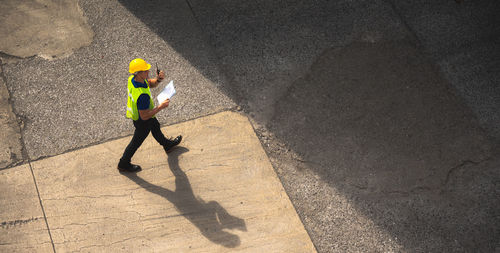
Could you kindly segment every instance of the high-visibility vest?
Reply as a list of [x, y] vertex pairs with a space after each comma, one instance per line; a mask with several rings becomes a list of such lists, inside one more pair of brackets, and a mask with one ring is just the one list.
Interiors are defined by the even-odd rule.
[[143, 94], [148, 94], [150, 98], [150, 104], [149, 109], [153, 109], [154, 107], [154, 103], [152, 99], [151, 98], [151, 94], [148, 82], [145, 80], [146, 85], [148, 86], [147, 88], [139, 87], [137, 88], [133, 86], [132, 80], [134, 76], [135, 75], [131, 75], [128, 79], [128, 83], [127, 92], [128, 90], [127, 110], [126, 117], [134, 120], [138, 120], [139, 118], [139, 113], [137, 107], [137, 101], [140, 95]]

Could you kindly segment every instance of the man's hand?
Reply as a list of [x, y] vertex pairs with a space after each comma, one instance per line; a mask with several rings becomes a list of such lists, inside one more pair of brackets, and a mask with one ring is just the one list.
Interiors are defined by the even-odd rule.
[[154, 116], [160, 111], [163, 109], [168, 107], [168, 103], [170, 103], [170, 99], [167, 99], [164, 101], [158, 106], [152, 109], [140, 110], [139, 111], [139, 115], [140, 115], [142, 120], [147, 120]]
[[154, 116], [155, 115], [161, 110], [169, 106], [169, 99], [164, 100], [161, 104], [154, 108], [153, 109], [139, 110], [139, 114], [142, 120], [147, 120]]
[[165, 78], [165, 74], [164, 71], [160, 71], [158, 75], [157, 76], [157, 81], [160, 82]]
[[165, 73], [162, 71], [160, 71], [157, 76], [156, 78], [152, 79], [148, 79], [149, 84], [150, 88], [154, 88], [158, 86], [158, 85], [165, 77]]
[[162, 102], [159, 106], [160, 109], [164, 109], [164, 108], [168, 107], [169, 103], [169, 99], [166, 99], [166, 100]]

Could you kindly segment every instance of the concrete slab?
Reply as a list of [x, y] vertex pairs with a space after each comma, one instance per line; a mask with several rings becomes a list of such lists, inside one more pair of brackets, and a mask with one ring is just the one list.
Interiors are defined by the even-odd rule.
[[93, 32], [87, 23], [87, 19], [78, 5], [78, 0], [25, 0], [21, 1], [15, 0], [3, 0], [0, 12], [0, 22], [2, 25], [0, 28], [0, 51], [12, 56], [23, 57], [38, 55], [47, 59], [51, 59], [69, 54], [74, 50], [83, 46], [87, 46], [92, 42]]
[[39, 200], [33, 180], [29, 165], [20, 166], [0, 171], [0, 252], [51, 252], [53, 251], [50, 239]]
[[195, 252], [314, 252], [315, 249], [273, 169], [247, 118], [230, 111], [163, 128], [164, 134], [181, 134], [185, 137], [181, 146], [167, 156], [159, 145], [149, 136], [132, 160], [144, 169], [136, 174], [119, 174], [116, 168], [117, 162], [131, 137], [124, 138], [57, 156], [37, 161], [32, 164], [46, 212], [56, 251], [67, 251], [82, 250], [86, 251]]
[[0, 129], [3, 129], [0, 132], [0, 169], [15, 165], [17, 163], [23, 160], [20, 128], [19, 128], [16, 117], [12, 110], [9, 100], [10, 97], [3, 78], [3, 71], [0, 65]]

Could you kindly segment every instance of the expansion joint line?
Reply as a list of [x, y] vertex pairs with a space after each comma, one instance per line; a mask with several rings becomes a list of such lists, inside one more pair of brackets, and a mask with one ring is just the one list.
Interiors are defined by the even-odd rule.
[[[29, 156], [27, 153], [26, 146], [24, 139], [23, 129], [19, 126], [20, 137], [21, 147], [22, 145], [23, 159], [23, 161], [25, 156], [30, 169], [30, 170], [33, 180], [39, 201], [42, 212], [45, 222], [51, 243], [54, 253], [56, 253], [54, 242], [52, 237], [48, 223], [46, 214], [43, 205], [38, 187], [34, 173]], [[4, 82], [7, 86], [7, 81], [2, 68], [3, 63], [1, 59], [2, 55], [3, 57], [7, 56], [12, 58], [13, 57], [2, 52], [0, 52], [0, 78], [4, 78]], [[12, 108], [12, 109], [15, 114], [15, 108]], [[9, 100], [11, 97], [9, 92], [9, 94]], [[15, 117], [18, 117], [17, 113]]]
[[33, 169], [31, 163], [30, 159], [28, 157], [28, 162], [32, 176], [37, 193], [39, 200], [41, 208], [44, 218], [48, 233], [52, 245], [53, 251], [55, 253], [56, 253], [54, 242], [52, 237], [47, 218], [44, 208], [41, 198], [39, 190], [37, 184]]
[[201, 30], [201, 24], [195, 14], [191, 4], [189, 1], [190, 0], [185, 0], [194, 18], [198, 24], [198, 25], [200, 28]]
[[[20, 137], [21, 147], [22, 145], [23, 158], [25, 157], [28, 162], [31, 173], [37, 194], [42, 212], [44, 218], [48, 233], [54, 253], [56, 253], [54, 242], [52, 237], [44, 208], [36, 180], [29, 155], [27, 154], [26, 145], [24, 139], [23, 129], [19, 126]], [[0, 51], [0, 78], [5, 79], [3, 80], [6, 86], [7, 84], [7, 80], [5, 74], [4, 76], [3, 67], [4, 63], [2, 61], [1, 57], [8, 58], [12, 58], [21, 59], [23, 58], [7, 54], [5, 53]], [[15, 108], [12, 108], [13, 113], [15, 113], [17, 118], [18, 116], [15, 112]], [[9, 100], [11, 99], [11, 95], [9, 92]]]
[[412, 27], [406, 20], [403, 14], [397, 7], [393, 0], [382, 0], [385, 2], [391, 7], [394, 12], [398, 17], [404, 27], [408, 30], [410, 34], [417, 43], [418, 48], [419, 47], [423, 47], [424, 45], [422, 41], [420, 39], [417, 33]]
[[30, 167], [31, 175], [33, 178], [33, 183], [35, 183], [36, 194], [38, 195], [38, 201], [40, 201], [40, 207], [42, 208], [43, 218], [45, 220], [45, 224], [47, 227], [47, 231], [49, 234], [50, 242], [52, 245], [52, 250], [56, 253], [56, 248], [54, 245], [54, 240], [52, 239], [52, 235], [50, 232], [49, 223], [47, 220], [47, 216], [45, 213], [45, 208], [43, 208], [42, 198], [40, 196], [40, 192], [38, 189], [38, 185], [36, 182], [35, 173], [33, 172], [33, 168], [31, 165], [31, 161], [28, 157], [28, 163]]

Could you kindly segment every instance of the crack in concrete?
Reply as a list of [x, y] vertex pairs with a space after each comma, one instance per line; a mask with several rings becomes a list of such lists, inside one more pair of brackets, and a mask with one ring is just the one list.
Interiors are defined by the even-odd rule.
[[2, 51], [0, 51], [0, 65], [6, 65], [11, 63], [15, 63], [24, 60], [31, 60], [37, 57], [40, 57], [37, 55], [35, 55], [23, 57], [18, 56], [9, 54]]
[[82, 196], [80, 195], [70, 196], [62, 198], [50, 198], [44, 199], [45, 201], [64, 200], [76, 198], [82, 198], [97, 199], [111, 197], [111, 198], [116, 197], [125, 197], [129, 196], [129, 194], [113, 195], [109, 194], [107, 195], [89, 196]]
[[401, 22], [404, 27], [405, 27], [412, 37], [411, 39], [417, 42], [417, 46], [422, 46], [423, 44], [416, 32], [408, 23], [406, 20], [406, 19], [400, 11], [396, 6], [392, 0], [382, 0], [387, 3], [386, 4], [390, 6], [394, 12]]
[[[11, 163], [4, 166], [0, 170], [13, 167], [24, 163], [27, 159], [27, 151], [23, 139], [23, 131], [24, 121], [22, 117], [16, 112], [13, 101], [13, 97], [8, 87], [7, 77], [5, 75], [3, 69], [3, 65], [4, 65], [1, 53], [0, 54], [0, 77], [4, 83], [7, 94], [7, 103], [11, 112], [17, 121], [17, 126], [19, 133], [20, 138], [19, 143], [21, 150], [21, 158], [18, 158], [15, 153], [11, 153]], [[12, 123], [13, 126], [16, 123]]]
[[383, 191], [380, 193], [387, 194], [396, 194], [403, 195], [407, 196], [407, 195], [420, 193], [424, 191], [433, 191], [440, 190], [440, 188], [435, 188], [424, 186], [414, 186], [416, 187], [412, 187], [410, 190], [406, 191], [395, 190], [393, 191]]
[[[15, 60], [15, 61], [24, 59], [26, 58], [30, 58], [28, 57], [22, 57], [14, 55], [9, 54], [2, 51], [0, 51], [0, 59], [5, 59], [9, 61], [11, 60]], [[32, 56], [31, 56], [29, 57], [34, 57]]]
[[[64, 224], [60, 227], [56, 227], [51, 229], [52, 230], [63, 230], [68, 226], [86, 226], [94, 224], [100, 224], [103, 222], [101, 221], [90, 221], [86, 223], [78, 223], [74, 222], [66, 224]], [[105, 220], [109, 221], [110, 220], [114, 220], [124, 222], [130, 222], [130, 220], [121, 219], [109, 217], [103, 217], [95, 219], [98, 220]]]
[[[151, 242], [149, 239], [143, 236], [134, 236], [136, 237], [132, 237], [117, 241], [113, 242], [109, 244], [93, 244], [82, 247], [77, 250], [71, 251], [72, 252], [82, 252], [82, 250], [91, 248], [100, 247], [105, 247], [120, 243], [122, 243], [129, 240], [140, 238], [148, 241]], [[56, 243], [59, 244], [64, 244], [68, 242], [82, 242], [86, 240], [79, 240], [77, 241], [65, 241], [61, 243]]]
[[[447, 173], [444, 181], [441, 185], [437, 187], [419, 186], [412, 187], [410, 190], [406, 191], [398, 191], [400, 190], [382, 192], [382, 193], [387, 194], [395, 194], [408, 195], [417, 193], [421, 193], [423, 191], [438, 191], [442, 192], [444, 189], [448, 184], [452, 176], [452, 174], [456, 172], [456, 171], [469, 165], [478, 165], [488, 161], [494, 157], [492, 156], [490, 157], [489, 157], [479, 161], [467, 160], [462, 161], [460, 164], [449, 169]], [[351, 185], [359, 189], [363, 190], [362, 188], [355, 186], [357, 185]]]
[[477, 162], [470, 160], [466, 160], [461, 163], [458, 165], [448, 170], [444, 183], [442, 185], [443, 187], [447, 185], [449, 182], [451, 175], [457, 170], [461, 168], [466, 166], [467, 165], [477, 165], [487, 160], [489, 159], [487, 159], [479, 162]]
[[29, 219], [20, 220], [6, 221], [0, 223], [0, 228], [3, 228], [8, 229], [11, 227], [25, 224], [39, 220], [42, 217], [33, 217]]

